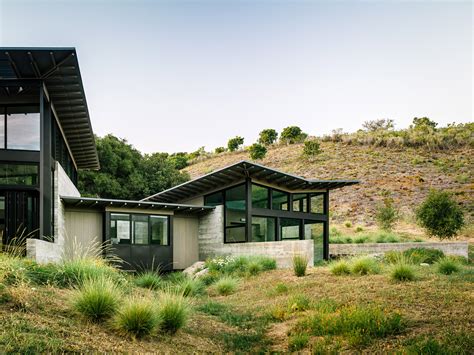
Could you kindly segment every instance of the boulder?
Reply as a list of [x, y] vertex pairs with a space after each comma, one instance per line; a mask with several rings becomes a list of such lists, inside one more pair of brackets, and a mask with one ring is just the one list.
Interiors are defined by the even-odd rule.
[[206, 269], [203, 269], [199, 271], [194, 274], [194, 278], [199, 278], [209, 273], [209, 269], [205, 268]]
[[194, 274], [204, 268], [205, 262], [203, 261], [199, 261], [197, 262], [196, 262], [184, 270], [183, 271], [184, 274], [191, 277], [194, 277]]

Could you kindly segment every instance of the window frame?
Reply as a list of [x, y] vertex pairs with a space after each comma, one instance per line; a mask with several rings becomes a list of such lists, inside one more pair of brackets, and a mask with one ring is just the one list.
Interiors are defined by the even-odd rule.
[[[29, 104], [7, 105], [2, 106], [3, 110], [0, 114], [3, 120], [3, 127], [4, 133], [3, 142], [3, 146], [0, 146], [0, 151], [7, 151], [30, 152], [41, 152], [41, 110], [39, 105], [33, 104]], [[32, 111], [27, 113], [34, 113], [39, 115], [39, 126], [40, 124], [38, 135], [39, 145], [40, 143], [39, 149], [35, 150], [29, 149], [13, 148], [8, 148], [8, 122], [7, 117], [10, 113], [9, 112], [9, 108], [21, 108], [25, 108], [25, 111]]]

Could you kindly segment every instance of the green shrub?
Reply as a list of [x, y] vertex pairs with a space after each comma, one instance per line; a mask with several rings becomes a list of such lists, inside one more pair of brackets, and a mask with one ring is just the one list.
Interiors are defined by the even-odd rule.
[[104, 277], [97, 278], [89, 279], [84, 280], [82, 284], [73, 297], [73, 307], [76, 310], [88, 319], [94, 322], [98, 322], [111, 317], [114, 315], [117, 309], [121, 295], [120, 291], [116, 284], [110, 278]]
[[306, 138], [307, 134], [302, 131], [300, 127], [294, 126], [290, 126], [285, 128], [284, 128], [280, 136], [280, 140], [284, 143], [289, 144], [299, 143], [303, 142]]
[[147, 288], [152, 290], [156, 290], [160, 288], [162, 286], [163, 282], [161, 278], [157, 273], [148, 271], [150, 272], [145, 272], [141, 274], [140, 274], [134, 278], [134, 282], [138, 287]]
[[364, 229], [363, 227], [359, 226], [357, 226], [355, 230], [356, 233], [362, 232]]
[[423, 248], [411, 248], [404, 251], [403, 255], [410, 259], [412, 263], [416, 264], [425, 263], [432, 264], [439, 260], [440, 258], [444, 257], [443, 251], [435, 249]]
[[291, 297], [288, 301], [288, 307], [292, 312], [305, 311], [309, 309], [311, 305], [311, 301], [308, 296], [307, 296], [303, 294], [296, 294]]
[[160, 322], [161, 329], [169, 333], [174, 334], [185, 325], [189, 317], [190, 313], [190, 306], [187, 300], [183, 296], [169, 292], [161, 294], [159, 298], [158, 314]]
[[431, 190], [427, 198], [416, 211], [416, 216], [417, 220], [422, 227], [425, 228], [429, 235], [437, 236], [441, 239], [450, 238], [454, 237], [464, 225], [464, 218], [462, 210], [448, 192], [443, 191]]
[[376, 216], [375, 216], [377, 223], [382, 229], [387, 230], [391, 230], [398, 218], [398, 212], [393, 205], [393, 199], [389, 197], [385, 197], [382, 204], [377, 205], [376, 210]]
[[78, 260], [67, 261], [60, 265], [58, 271], [55, 275], [55, 283], [61, 287], [67, 287], [79, 285], [85, 280], [97, 278], [107, 277], [118, 283], [122, 283], [125, 282], [124, 276], [118, 270], [111, 266], [101, 259], [76, 259]]
[[218, 154], [222, 153], [226, 151], [226, 148], [224, 147], [219, 147], [215, 148], [215, 153]]
[[275, 291], [277, 294], [281, 294], [289, 292], [288, 291], [288, 286], [286, 284], [282, 283], [278, 283], [275, 287]]
[[354, 274], [362, 275], [373, 274], [377, 274], [380, 272], [380, 268], [378, 263], [374, 258], [368, 257], [362, 257], [354, 259], [351, 263], [351, 272]]
[[392, 280], [397, 281], [405, 282], [406, 281], [413, 281], [415, 278], [415, 272], [414, 268], [410, 264], [401, 262], [399, 262], [393, 266], [390, 272], [390, 276]]
[[31, 283], [38, 285], [43, 285], [47, 284], [54, 283], [55, 278], [58, 273], [58, 265], [49, 263], [43, 265], [29, 260], [24, 263], [25, 267], [25, 275]]
[[439, 273], [446, 275], [451, 275], [451, 274], [459, 271], [460, 269], [458, 262], [450, 258], [446, 257], [444, 257], [437, 262], [436, 266]]
[[350, 221], [346, 221], [344, 224], [345, 227], [347, 228], [351, 228], [352, 227], [352, 223]]
[[290, 337], [288, 341], [288, 349], [291, 351], [298, 351], [306, 347], [309, 341], [309, 336], [306, 334], [297, 334], [290, 336]]
[[278, 135], [277, 131], [273, 129], [263, 129], [259, 134], [258, 144], [259, 143], [265, 145], [270, 145], [276, 142]]
[[353, 242], [357, 244], [361, 244], [366, 243], [370, 241], [370, 238], [368, 236], [362, 235], [360, 236], [358, 236], [353, 239]]
[[317, 155], [321, 153], [322, 151], [320, 147], [320, 142], [317, 140], [306, 140], [304, 143], [303, 151], [303, 155], [307, 157], [312, 157]]
[[239, 136], [236, 136], [236, 137], [229, 139], [227, 146], [228, 150], [232, 152], [238, 150], [240, 146], [244, 143], [244, 138]]
[[208, 273], [203, 275], [198, 279], [206, 286], [212, 285], [214, 283], [219, 279], [219, 275], [215, 272], [208, 272]]
[[341, 260], [333, 262], [330, 265], [330, 270], [332, 274], [337, 275], [349, 275], [351, 272], [349, 263], [345, 260]]
[[292, 259], [293, 270], [295, 275], [295, 276], [300, 277], [305, 276], [308, 263], [308, 259], [306, 256], [300, 255], [294, 255]]
[[189, 277], [185, 277], [179, 281], [174, 285], [177, 292], [185, 297], [190, 297], [202, 295], [204, 291], [204, 286], [203, 282], [199, 279], [193, 279]]
[[[260, 271], [264, 271], [276, 269], [276, 260], [269, 257], [255, 255], [257, 256], [240, 256], [234, 257], [230, 256], [224, 257], [218, 257], [206, 260], [206, 266], [211, 273], [221, 274], [243, 276], [251, 274], [255, 272], [257, 268], [256, 264], [258, 264]], [[248, 271], [251, 266], [252, 272]]]
[[339, 231], [338, 230], [336, 227], [332, 227], [330, 230], [330, 236], [341, 236], [341, 232]]
[[233, 294], [236, 290], [238, 286], [238, 280], [235, 278], [228, 276], [224, 276], [215, 283], [214, 286], [216, 290], [219, 295], [228, 295]]
[[267, 148], [264, 146], [258, 143], [255, 143], [248, 147], [248, 149], [251, 159], [256, 160], [263, 159], [265, 156], [267, 152]]
[[160, 318], [158, 314], [155, 306], [150, 300], [142, 298], [131, 298], [122, 306], [117, 314], [114, 318], [113, 323], [114, 327], [121, 332], [132, 336], [138, 338], [148, 335], [153, 332], [160, 322]]
[[247, 266], [248, 274], [253, 276], [258, 274], [262, 271], [262, 267], [261, 267], [260, 263], [259, 263], [255, 261], [251, 261]]
[[277, 264], [275, 259], [270, 257], [262, 256], [254, 256], [253, 259], [260, 264], [261, 267], [263, 271], [275, 270], [277, 268]]

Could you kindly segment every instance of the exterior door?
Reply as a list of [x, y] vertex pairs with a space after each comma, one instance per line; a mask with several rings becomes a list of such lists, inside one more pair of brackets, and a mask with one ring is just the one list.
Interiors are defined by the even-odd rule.
[[0, 193], [0, 227], [3, 231], [3, 243], [8, 244], [14, 237], [29, 238], [33, 238], [38, 236], [39, 218], [39, 208], [38, 193], [35, 191], [4, 191]]

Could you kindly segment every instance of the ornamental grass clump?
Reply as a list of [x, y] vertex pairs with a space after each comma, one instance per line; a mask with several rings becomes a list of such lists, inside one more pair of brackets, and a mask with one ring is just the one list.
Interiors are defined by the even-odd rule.
[[219, 295], [228, 295], [233, 294], [236, 290], [238, 286], [238, 280], [235, 278], [229, 276], [225, 276], [220, 279], [214, 284], [215, 289]]
[[205, 286], [203, 282], [199, 279], [193, 279], [189, 277], [185, 277], [176, 283], [175, 286], [176, 292], [184, 296], [185, 297], [191, 297], [198, 296], [203, 294], [205, 290]]
[[65, 261], [59, 268], [55, 276], [55, 283], [61, 287], [68, 287], [82, 284], [83, 281], [97, 278], [106, 277], [111, 279], [118, 283], [122, 283], [125, 282], [124, 276], [118, 270], [111, 266], [101, 259], [87, 258]]
[[155, 305], [150, 299], [134, 297], [127, 300], [127, 301], [120, 309], [113, 320], [113, 326], [120, 332], [124, 334], [129, 335], [133, 338], [139, 338], [151, 334], [156, 329], [160, 322], [160, 318]]
[[163, 284], [163, 280], [161, 278], [157, 273], [149, 271], [150, 272], [146, 272], [142, 273], [135, 277], [134, 281], [135, 285], [142, 288], [146, 288], [152, 290], [156, 290], [160, 288]]
[[444, 257], [438, 261], [436, 265], [437, 269], [438, 272], [445, 275], [450, 275], [459, 271], [460, 271], [460, 266], [458, 262], [450, 258]]
[[390, 277], [392, 280], [402, 282], [411, 281], [415, 280], [415, 271], [412, 265], [411, 265], [407, 263], [398, 263], [394, 265], [393, 265], [391, 270], [390, 273]]
[[189, 318], [190, 312], [190, 305], [186, 298], [179, 294], [167, 291], [160, 294], [159, 298], [158, 311], [159, 323], [161, 330], [171, 334], [174, 334], [186, 324]]
[[84, 280], [82, 284], [75, 292], [73, 299], [73, 308], [85, 317], [92, 322], [99, 322], [112, 317], [115, 313], [118, 307], [121, 296], [121, 291], [113, 280], [105, 276], [103, 277], [94, 278]]
[[361, 257], [354, 259], [351, 263], [351, 272], [354, 274], [360, 275], [377, 274], [380, 272], [380, 267], [378, 263], [374, 258], [368, 257]]
[[332, 262], [329, 267], [332, 274], [339, 276], [343, 275], [347, 275], [351, 274], [350, 265], [347, 260], [340, 260], [338, 261]]
[[306, 256], [300, 255], [294, 255], [292, 259], [293, 269], [295, 276], [300, 277], [305, 276], [308, 263], [308, 259]]

